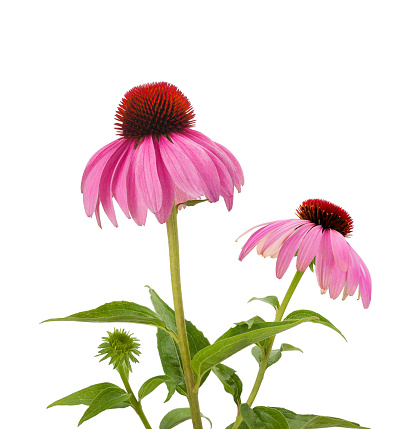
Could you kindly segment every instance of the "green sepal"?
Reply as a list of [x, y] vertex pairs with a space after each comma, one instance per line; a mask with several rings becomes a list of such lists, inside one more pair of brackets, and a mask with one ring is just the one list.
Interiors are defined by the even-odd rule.
[[338, 418], [322, 416], [297, 414], [284, 408], [274, 407], [274, 409], [280, 412], [286, 419], [289, 425], [289, 429], [313, 429], [334, 427], [337, 428], [347, 428], [370, 429], [366, 427], [361, 427], [359, 424]]
[[190, 206], [194, 206], [201, 203], [206, 202], [211, 200], [207, 199], [204, 199], [202, 200], [189, 200], [185, 202], [177, 204], [176, 207], [179, 207], [181, 205]]
[[[165, 415], [160, 423], [159, 429], [170, 429], [190, 419], [191, 419], [191, 412], [190, 408], [180, 408], [172, 410]], [[210, 419], [201, 414], [201, 416], [209, 421], [211, 427], [212, 427], [212, 423]]]
[[[197, 377], [196, 386], [199, 382], [199, 378], [214, 366], [219, 363], [250, 345], [257, 343], [267, 338], [292, 328], [304, 322], [314, 320], [311, 318], [306, 318], [301, 320], [297, 320], [293, 322], [284, 321], [280, 322], [272, 322], [263, 324], [268, 326], [263, 328], [254, 330], [250, 329], [246, 332], [229, 338], [221, 339], [199, 351], [192, 360], [191, 365]], [[240, 325], [232, 329], [240, 328], [244, 325]]]
[[249, 300], [248, 303], [252, 301], [257, 300], [267, 303], [274, 307], [275, 311], [276, 309], [277, 311], [280, 306], [280, 304], [278, 298], [275, 296], [266, 296], [268, 297], [260, 298], [254, 297]]
[[[291, 345], [286, 343], [283, 343], [279, 349], [272, 350], [269, 356], [268, 363], [267, 367], [271, 366], [280, 360], [282, 356], [282, 352], [285, 351], [299, 351], [303, 353], [303, 351], [302, 350]], [[260, 365], [261, 362], [262, 354], [262, 350], [257, 346], [256, 346], [252, 348], [252, 354]]]
[[116, 386], [114, 387], [110, 387], [103, 390], [95, 397], [83, 415], [78, 424], [79, 426], [84, 422], [94, 417], [104, 411], [110, 409], [117, 408], [119, 404], [129, 401], [130, 395], [120, 388]]
[[158, 315], [147, 307], [130, 302], [124, 301], [115, 301], [110, 303], [107, 303], [94, 309], [73, 314], [63, 318], [54, 318], [46, 320], [41, 323], [53, 321], [71, 321], [96, 323], [123, 322], [143, 324], [150, 325], [162, 328], [165, 328], [165, 324]]
[[319, 314], [315, 312], [308, 310], [297, 310], [288, 315], [284, 320], [286, 321], [304, 319], [302, 318], [309, 317], [314, 317], [314, 320], [310, 320], [314, 323], [322, 324], [323, 325], [328, 327], [332, 329], [338, 333], [347, 341], [344, 335], [328, 320]]
[[156, 376], [151, 378], [144, 382], [139, 390], [138, 395], [138, 401], [140, 401], [148, 395], [160, 385], [160, 384], [165, 383], [168, 390], [168, 394], [165, 402], [169, 401], [173, 395], [176, 389], [176, 384], [175, 380], [171, 377], [167, 375]]
[[231, 368], [227, 366], [222, 364], [218, 364], [211, 369], [214, 373], [222, 383], [226, 392], [232, 395], [235, 403], [238, 405], [241, 403], [241, 395], [243, 386], [242, 382], [238, 376], [236, 375], [236, 371]]
[[[160, 358], [164, 373], [174, 379], [176, 383], [176, 391], [182, 395], [187, 396], [186, 384], [183, 374], [183, 370], [179, 348], [174, 339], [165, 331], [158, 329], [157, 334], [157, 344]], [[148, 287], [153, 307], [164, 322], [167, 329], [176, 335], [177, 331], [174, 310], [165, 303], [152, 288]], [[186, 327], [191, 358], [202, 349], [211, 344], [208, 340], [201, 331], [200, 331], [190, 322], [186, 320]], [[209, 374], [209, 372], [203, 376], [201, 385], [204, 382]]]
[[241, 414], [250, 429], [290, 429], [286, 419], [277, 409], [265, 407], [256, 407], [252, 409], [246, 404], [242, 404], [240, 408]]
[[[111, 383], [106, 382], [104, 383], [99, 383], [85, 388], [73, 393], [54, 402], [50, 404], [47, 408], [50, 408], [54, 406], [59, 406], [66, 405], [70, 406], [77, 405], [85, 405], [89, 406], [94, 399], [99, 393], [108, 388], [114, 387], [119, 389], [119, 387]], [[128, 402], [119, 404], [120, 406], [114, 408], [124, 408], [130, 405]]]

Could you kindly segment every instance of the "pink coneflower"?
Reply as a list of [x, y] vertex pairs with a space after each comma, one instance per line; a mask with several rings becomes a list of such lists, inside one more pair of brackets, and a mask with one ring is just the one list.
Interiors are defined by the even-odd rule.
[[116, 114], [116, 128], [121, 137], [99, 150], [89, 161], [83, 174], [81, 187], [86, 214], [90, 217], [95, 213], [99, 226], [101, 226], [99, 211], [100, 203], [111, 222], [117, 227], [117, 222], [112, 200], [113, 196], [128, 219], [132, 217], [138, 225], [145, 225], [148, 209], [155, 214], [160, 223], [166, 222], [174, 205], [205, 196], [211, 202], [218, 202], [220, 195], [224, 198], [227, 208], [231, 210], [233, 202], [234, 186], [240, 192], [244, 179], [241, 167], [235, 157], [224, 147], [214, 142], [200, 132], [190, 129], [195, 123], [193, 108], [187, 98], [173, 85], [164, 82], [141, 85], [127, 92], [120, 104]]
[[340, 207], [327, 201], [319, 199], [310, 199], [303, 202], [297, 210], [298, 219], [281, 220], [258, 225], [263, 227], [252, 234], [243, 247], [239, 259], [243, 260], [255, 246], [258, 253], [265, 257], [277, 258], [276, 269], [277, 278], [281, 279], [287, 270], [293, 257], [297, 253], [296, 267], [298, 272], [304, 272], [313, 261], [315, 260], [317, 280], [323, 294], [328, 290], [331, 298], [336, 299], [343, 289], [343, 299], [354, 294], [358, 286], [364, 308], [368, 308], [371, 298], [371, 277], [366, 265], [344, 238], [349, 236], [353, 228], [353, 222], [349, 214]]

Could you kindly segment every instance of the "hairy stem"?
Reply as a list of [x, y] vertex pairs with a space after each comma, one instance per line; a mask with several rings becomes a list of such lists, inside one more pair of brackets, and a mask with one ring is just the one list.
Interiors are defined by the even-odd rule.
[[177, 329], [178, 339], [178, 345], [180, 350], [185, 380], [192, 419], [194, 429], [202, 429], [202, 425], [198, 397], [197, 393], [194, 392], [194, 375], [190, 364], [191, 360], [187, 335], [186, 328], [182, 295], [180, 274], [179, 253], [178, 231], [177, 220], [177, 208], [174, 206], [171, 214], [166, 224], [167, 228], [170, 262], [170, 266], [172, 289]]
[[[275, 338], [275, 335], [269, 338], [269, 343], [266, 349], [262, 354], [262, 357], [257, 376], [253, 387], [248, 399], [246, 403], [251, 407], [254, 401], [262, 383], [266, 370], [268, 366], [268, 362]], [[287, 291], [279, 308], [276, 313], [275, 322], [281, 321], [288, 304], [296, 288], [304, 273], [297, 271]], [[238, 429], [243, 420], [242, 416], [238, 415], [236, 420], [232, 428], [233, 429]]]
[[146, 429], [152, 429], [143, 411], [142, 407], [140, 403], [136, 398], [131, 388], [125, 371], [123, 367], [119, 366], [121, 367], [118, 367], [118, 371], [122, 380], [126, 390], [130, 395], [130, 402], [132, 406], [140, 418], [142, 422]]

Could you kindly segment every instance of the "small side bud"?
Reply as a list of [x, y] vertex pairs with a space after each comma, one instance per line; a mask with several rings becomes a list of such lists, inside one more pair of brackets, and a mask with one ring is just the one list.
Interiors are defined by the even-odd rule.
[[100, 361], [110, 358], [109, 364], [113, 364], [114, 369], [121, 367], [125, 368], [132, 372], [131, 362], [135, 363], [139, 362], [135, 355], [140, 356], [139, 346], [140, 348], [139, 340], [131, 334], [123, 329], [121, 330], [115, 329], [112, 333], [108, 331], [108, 336], [101, 339], [105, 341], [99, 345], [99, 354], [95, 356], [100, 356], [104, 355]]

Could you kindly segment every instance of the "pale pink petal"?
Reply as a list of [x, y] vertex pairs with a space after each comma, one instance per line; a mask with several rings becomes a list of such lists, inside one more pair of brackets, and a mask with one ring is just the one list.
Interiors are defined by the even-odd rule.
[[155, 213], [160, 210], [162, 203], [162, 189], [157, 170], [155, 150], [152, 137], [151, 136], [145, 137], [136, 149], [137, 154], [135, 168], [135, 180], [142, 196], [144, 202], [151, 212]]
[[271, 224], [274, 222], [269, 222], [261, 224], [260, 224], [253, 227], [249, 229], [243, 233], [235, 240], [236, 242], [242, 237], [251, 231], [257, 228], [262, 226], [266, 226]]
[[356, 258], [360, 265], [360, 270], [359, 287], [360, 295], [362, 299], [363, 306], [365, 309], [369, 307], [371, 299], [371, 295], [372, 285], [371, 277], [368, 269], [366, 265], [357, 253], [353, 251]]
[[295, 254], [298, 249], [301, 242], [304, 237], [314, 224], [309, 222], [295, 230], [292, 234], [285, 242], [281, 248], [279, 252], [277, 261], [276, 266], [276, 274], [277, 278], [281, 279], [287, 270]]
[[224, 200], [228, 211], [232, 211], [231, 210], [233, 206], [233, 197], [224, 197]]
[[96, 205], [98, 201], [99, 187], [101, 176], [104, 168], [106, 164], [115, 151], [120, 148], [124, 141], [121, 138], [118, 143], [113, 146], [113, 150], [110, 150], [106, 152], [93, 164], [91, 169], [85, 180], [83, 187], [83, 198], [85, 211], [88, 216], [92, 216], [95, 210]]
[[95, 216], [99, 227], [102, 228], [100, 216], [99, 205], [100, 205], [100, 201], [98, 200], [96, 205], [95, 212]]
[[333, 255], [339, 270], [343, 272], [347, 272], [349, 264], [349, 246], [343, 235], [336, 230], [330, 229], [330, 235], [332, 247]]
[[342, 271], [340, 271], [336, 263], [334, 263], [333, 266], [333, 271], [329, 286], [329, 292], [330, 296], [332, 299], [336, 299], [340, 294], [344, 287], [346, 279], [346, 273]]
[[242, 169], [239, 163], [232, 153], [226, 148], [218, 143], [213, 142], [230, 158], [230, 159], [234, 166], [234, 168], [236, 179], [234, 182], [238, 192], [241, 192], [241, 184], [243, 187], [244, 183], [244, 177]]
[[215, 165], [205, 150], [188, 138], [179, 133], [171, 133], [170, 136], [175, 146], [178, 146], [192, 161], [200, 177], [203, 193], [211, 202], [215, 202], [219, 200], [220, 192], [220, 181], [218, 172]]
[[132, 217], [135, 222], [140, 226], [145, 225], [146, 221], [147, 213], [147, 207], [143, 200], [142, 195], [137, 185], [135, 171], [137, 152], [137, 150], [135, 150], [131, 159], [131, 162], [128, 168], [127, 175], [127, 198], [129, 210]]
[[355, 256], [355, 252], [348, 243], [349, 249], [349, 267], [348, 269], [345, 289], [346, 295], [353, 296], [356, 290], [359, 283], [360, 273], [360, 266], [358, 258]]
[[131, 218], [129, 211], [127, 197], [127, 176], [129, 165], [130, 165], [133, 153], [135, 151], [134, 147], [135, 143], [132, 143], [128, 145], [126, 152], [122, 156], [120, 161], [115, 170], [114, 175], [112, 181], [112, 193], [117, 202], [127, 218]]
[[195, 199], [201, 197], [203, 194], [200, 177], [195, 167], [192, 162], [184, 152], [176, 145], [172, 143], [163, 136], [159, 136], [159, 146], [162, 159], [176, 186], [188, 195], [192, 195]]
[[322, 237], [322, 227], [319, 225], [312, 227], [303, 239], [300, 244], [297, 256], [296, 267], [298, 271], [303, 272], [305, 271], [313, 260], [316, 255], [319, 248]]
[[243, 247], [241, 252], [239, 256], [239, 260], [243, 260], [245, 256], [249, 254], [253, 250], [260, 240], [280, 226], [286, 223], [293, 221], [293, 219], [288, 220], [284, 220], [272, 222], [253, 233], [249, 238]]
[[329, 230], [325, 229], [322, 234], [320, 245], [316, 254], [316, 272], [318, 283], [320, 287], [323, 291], [327, 290], [329, 287], [335, 263], [331, 245], [330, 234]]
[[122, 156], [129, 148], [127, 145], [123, 145], [115, 151], [106, 164], [103, 171], [100, 182], [99, 187], [99, 198], [105, 212], [108, 217], [114, 226], [116, 227], [118, 226], [114, 209], [112, 198], [112, 193], [111, 184], [116, 168], [120, 161]]
[[82, 177], [81, 184], [81, 192], [83, 192], [84, 186], [87, 178], [96, 163], [98, 163], [101, 158], [111, 151], [114, 152], [115, 146], [120, 144], [121, 140], [125, 140], [120, 138], [110, 143], [103, 147], [92, 156], [88, 162], [86, 166]]
[[161, 207], [159, 211], [155, 213], [156, 217], [161, 224], [167, 221], [172, 211], [174, 204], [175, 185], [174, 184], [171, 177], [164, 164], [161, 157], [159, 148], [156, 142], [155, 147], [156, 161], [158, 174], [163, 192], [163, 197]]
[[190, 200], [195, 200], [199, 197], [197, 195], [193, 196], [189, 195], [176, 186], [174, 186], [174, 201], [176, 205], [180, 204], [179, 209], [185, 207], [182, 203], [183, 203]]

